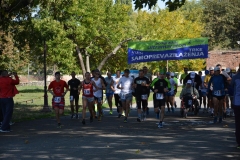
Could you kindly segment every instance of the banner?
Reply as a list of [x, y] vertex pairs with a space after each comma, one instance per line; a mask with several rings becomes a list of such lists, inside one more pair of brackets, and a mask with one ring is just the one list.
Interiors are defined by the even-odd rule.
[[208, 38], [196, 38], [192, 39], [170, 40], [148, 41], [128, 42], [128, 62], [129, 64], [133, 63], [146, 62], [154, 61], [167, 60], [172, 60], [191, 59], [204, 58], [208, 58]]

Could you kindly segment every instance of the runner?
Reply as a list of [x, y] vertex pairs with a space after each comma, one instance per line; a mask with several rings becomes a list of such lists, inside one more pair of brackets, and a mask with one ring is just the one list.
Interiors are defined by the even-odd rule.
[[234, 106], [235, 120], [235, 127], [236, 125], [235, 133], [237, 145], [237, 149], [240, 149], [240, 95], [239, 97], [240, 93], [240, 65], [239, 63], [239, 68], [237, 74], [232, 78], [231, 85], [234, 91], [233, 97], [233, 101], [232, 101]]
[[[52, 102], [52, 106], [55, 112], [56, 118], [58, 124], [57, 127], [60, 128], [62, 127], [60, 119], [60, 117], [63, 113], [64, 111], [65, 101], [64, 97], [68, 91], [69, 89], [67, 83], [63, 80], [60, 79], [60, 72], [56, 72], [55, 75], [55, 80], [51, 82], [49, 86], [48, 87], [48, 91], [53, 95]], [[64, 90], [65, 87], [65, 92]]]
[[165, 81], [166, 80], [168, 84], [168, 90], [169, 90], [166, 94], [165, 92], [165, 97], [168, 110], [169, 113], [170, 111], [169, 103], [171, 105], [171, 109], [174, 114], [174, 109], [173, 105], [174, 103], [173, 99], [174, 95], [174, 86], [176, 86], [175, 82], [170, 76], [170, 72], [167, 72], [166, 75]]
[[[83, 106], [82, 115], [82, 124], [84, 125], [86, 124], [85, 120], [86, 114], [86, 108], [88, 107], [90, 114], [90, 122], [93, 122], [93, 118], [95, 114], [94, 113], [94, 97], [93, 92], [98, 90], [98, 88], [93, 80], [92, 81], [90, 76], [91, 76], [89, 72], [86, 72], [85, 74], [85, 78], [82, 83], [81, 85], [82, 87], [82, 102]], [[93, 90], [93, 87], [95, 87], [95, 90]]]
[[106, 83], [107, 83], [106, 90], [106, 96], [107, 100], [110, 110], [109, 114], [111, 115], [113, 114], [112, 107], [112, 100], [114, 93], [114, 85], [113, 87], [114, 82], [110, 71], [109, 73], [108, 71], [107, 76], [105, 79]]
[[175, 96], [177, 92], [178, 84], [178, 79], [176, 78], [174, 73], [172, 73], [174, 72], [170, 73], [171, 79], [171, 83], [172, 81], [171, 86], [175, 87], [174, 88], [173, 102], [173, 103], [176, 109], [177, 107], [177, 105], [175, 100]]
[[130, 107], [130, 103], [132, 99], [132, 93], [133, 83], [133, 79], [130, 77], [129, 76], [130, 70], [129, 69], [125, 69], [124, 72], [124, 76], [122, 78], [121, 77], [117, 86], [118, 89], [122, 89], [121, 90], [120, 96], [122, 104], [122, 108], [119, 109], [120, 113], [118, 117], [119, 118], [121, 117], [122, 109], [126, 110], [125, 111], [125, 117], [124, 122], [127, 123], [127, 119]]
[[[202, 84], [200, 87], [201, 87], [201, 95], [202, 97], [200, 103], [200, 108], [203, 102], [204, 107], [203, 112], [205, 112], [207, 108], [206, 109], [207, 102], [206, 104], [207, 96], [206, 94], [207, 90], [207, 86], [204, 85], [205, 82], [204, 81], [206, 76], [209, 75], [209, 71], [207, 70], [205, 70], [205, 76], [202, 76], [201, 74]], [[200, 74], [200, 71], [199, 72]]]
[[[144, 73], [143, 70], [139, 70], [139, 77], [135, 78], [134, 80], [134, 84], [136, 100], [138, 109], [138, 116], [137, 121], [140, 122], [141, 122], [141, 118], [144, 121], [146, 118], [146, 113], [147, 102], [149, 90], [149, 86], [150, 82], [148, 78], [146, 77], [144, 77]], [[143, 113], [143, 118], [142, 115], [142, 111]], [[142, 105], [142, 110], [141, 108]]]
[[214, 113], [214, 123], [218, 123], [217, 122], [219, 116], [219, 123], [223, 122], [222, 121], [223, 109], [223, 100], [224, 100], [227, 88], [227, 81], [226, 77], [221, 74], [220, 73], [220, 69], [219, 67], [215, 67], [214, 70], [214, 75], [210, 80], [208, 84], [208, 87], [207, 92], [209, 92], [212, 83], [213, 87], [212, 93], [213, 95]]
[[121, 108], [121, 104], [122, 106], [121, 102], [119, 94], [120, 94], [121, 90], [117, 88], [117, 86], [121, 77], [120, 78], [121, 71], [119, 70], [116, 71], [116, 76], [113, 78], [114, 84], [113, 83], [114, 87], [114, 94], [115, 104], [117, 108], [117, 112], [119, 113], [119, 108]]
[[167, 91], [168, 93], [167, 87], [168, 89], [168, 84], [166, 80], [164, 78], [164, 72], [160, 72], [159, 79], [154, 79], [150, 86], [151, 90], [154, 92], [153, 96], [154, 106], [154, 110], [155, 112], [158, 116], [159, 118], [159, 108], [161, 112], [161, 116], [158, 127], [161, 128], [163, 128], [163, 123], [162, 123], [164, 118], [165, 110], [165, 101], [164, 96]]
[[[207, 112], [210, 112], [211, 113], [211, 117], [213, 117], [214, 108], [213, 103], [212, 91], [212, 87], [211, 85], [210, 89], [207, 94], [207, 102], [208, 100], [207, 107]], [[210, 73], [209, 74], [205, 76], [204, 83], [204, 87], [206, 87], [207, 89], [208, 85], [208, 84], [212, 76], [214, 76], [214, 67], [210, 67], [209, 69]]]
[[[68, 85], [70, 88], [70, 102], [71, 110], [72, 114], [71, 119], [73, 119], [75, 115], [76, 120], [77, 119], [79, 118], [78, 112], [79, 108], [79, 103], [78, 105], [79, 100], [79, 96], [81, 88], [81, 84], [80, 80], [79, 80], [75, 77], [76, 75], [74, 71], [71, 73], [72, 79], [68, 81]], [[76, 111], [76, 116], [74, 113], [74, 103], [75, 101]]]
[[[143, 68], [144, 76], [148, 78], [151, 84], [152, 80], [152, 74], [148, 72], [148, 69], [145, 65]], [[147, 101], [146, 114], [149, 115], [148, 101], [147, 99]], [[150, 94], [150, 88], [148, 88], [148, 98]]]
[[93, 80], [98, 88], [94, 87], [94, 94], [95, 104], [97, 104], [98, 116], [98, 121], [101, 121], [101, 117], [103, 113], [102, 108], [101, 109], [103, 102], [103, 90], [105, 89], [105, 85], [103, 80], [100, 78], [100, 74], [99, 70], [95, 70], [94, 77], [92, 80]]
[[184, 89], [184, 86], [183, 81], [188, 74], [188, 68], [185, 67], [184, 69], [184, 73], [182, 75], [181, 73], [180, 79], [180, 83], [183, 84], [182, 86]]

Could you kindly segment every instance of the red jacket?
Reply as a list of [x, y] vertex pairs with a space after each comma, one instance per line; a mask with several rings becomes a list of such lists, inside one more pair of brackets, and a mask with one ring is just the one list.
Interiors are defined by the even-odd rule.
[[0, 77], [0, 98], [9, 98], [13, 97], [17, 94], [19, 93], [16, 87], [15, 86], [15, 85], [19, 84], [19, 78], [18, 76], [14, 77], [17, 79], [15, 80], [9, 77]]

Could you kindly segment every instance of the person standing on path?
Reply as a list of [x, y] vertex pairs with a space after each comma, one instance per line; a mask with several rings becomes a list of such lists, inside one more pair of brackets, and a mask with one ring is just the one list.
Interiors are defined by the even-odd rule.
[[108, 72], [107, 74], [107, 78], [106, 76], [105, 80], [107, 84], [106, 89], [106, 96], [107, 100], [110, 110], [109, 114], [111, 115], [113, 114], [112, 107], [112, 100], [114, 93], [114, 87], [113, 85], [114, 83], [111, 72]]
[[[71, 114], [71, 119], [75, 118], [74, 117], [74, 115], [77, 120], [79, 117], [78, 113], [79, 107], [79, 96], [81, 88], [81, 82], [80, 80], [76, 78], [76, 75], [74, 71], [71, 73], [72, 79], [68, 81], [68, 86], [70, 86], [70, 103], [72, 115]], [[74, 113], [74, 103], [75, 101], [76, 112], [76, 116]]]
[[232, 78], [231, 85], [233, 87], [234, 91], [233, 98], [233, 102], [232, 100], [234, 110], [235, 118], [235, 129], [236, 127], [235, 133], [237, 145], [237, 148], [240, 149], [240, 65], [239, 63], [239, 68], [237, 74]]
[[183, 81], [188, 74], [188, 68], [185, 67], [184, 69], [184, 73], [182, 75], [181, 73], [180, 79], [180, 83], [183, 84], [182, 87], [183, 89], [185, 85], [184, 85]]
[[17, 74], [17, 73], [14, 72], [13, 75], [15, 79], [9, 77], [7, 70], [3, 70], [1, 74], [0, 81], [0, 103], [2, 110], [3, 118], [2, 125], [0, 131], [1, 132], [10, 132], [10, 122], [12, 117], [14, 104], [13, 98], [18, 92], [15, 86], [19, 84], [19, 78]]
[[[53, 95], [52, 102], [52, 106], [55, 112], [56, 118], [58, 124], [57, 127], [60, 128], [62, 127], [60, 119], [60, 116], [63, 114], [65, 105], [65, 100], [64, 96], [65, 96], [69, 89], [69, 88], [66, 82], [65, 81], [60, 79], [60, 72], [56, 72], [55, 75], [55, 80], [51, 82], [49, 86], [48, 87], [48, 91]], [[65, 92], [64, 90], [65, 88]]]
[[[148, 72], [148, 69], [145, 65], [143, 68], [144, 76], [148, 78], [151, 84], [152, 80], [152, 74]], [[147, 99], [147, 101], [146, 114], [149, 115], [148, 101]], [[148, 98], [150, 94], [150, 88], [148, 88]]]

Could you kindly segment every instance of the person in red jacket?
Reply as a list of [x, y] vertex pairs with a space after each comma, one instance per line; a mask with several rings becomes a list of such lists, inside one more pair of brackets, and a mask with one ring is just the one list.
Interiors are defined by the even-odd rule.
[[19, 84], [19, 78], [17, 74], [18, 73], [13, 73], [15, 79], [11, 78], [8, 74], [8, 72], [7, 70], [3, 70], [1, 74], [0, 81], [0, 102], [2, 110], [3, 118], [2, 126], [1, 127], [0, 132], [10, 132], [10, 124], [9, 124], [12, 117], [14, 104], [13, 98], [18, 92], [15, 86]]
[[[58, 123], [58, 128], [61, 128], [60, 117], [60, 115], [62, 115], [64, 111], [65, 101], [64, 97], [68, 91], [70, 89], [65, 81], [60, 79], [60, 72], [56, 72], [55, 75], [55, 80], [51, 82], [48, 88], [48, 90], [53, 96], [52, 102], [52, 106], [55, 111], [56, 119]], [[64, 92], [64, 88], [66, 89]]]

